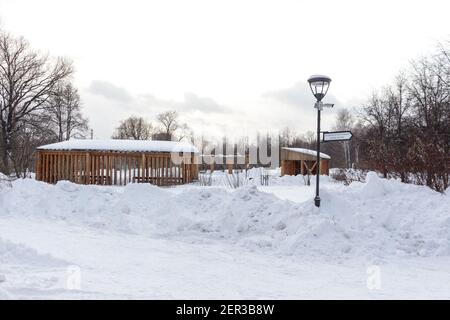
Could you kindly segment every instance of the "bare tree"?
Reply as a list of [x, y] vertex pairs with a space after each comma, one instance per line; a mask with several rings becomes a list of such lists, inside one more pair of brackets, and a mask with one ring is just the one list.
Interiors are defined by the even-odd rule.
[[48, 100], [57, 83], [70, 76], [73, 72], [71, 63], [64, 59], [58, 58], [54, 60], [31, 49], [27, 41], [22, 38], [16, 38], [7, 33], [0, 32], [0, 143], [1, 170], [7, 174], [10, 172], [10, 162], [12, 149], [18, 133], [26, 124], [27, 118], [31, 117], [42, 109]]
[[25, 125], [21, 126], [12, 145], [12, 152], [11, 163], [17, 177], [25, 177], [30, 175], [30, 168], [32, 168], [35, 160], [34, 154], [37, 147], [43, 144], [52, 143], [56, 141], [56, 136], [49, 125], [50, 123], [45, 121], [44, 122], [40, 116], [27, 120]]
[[302, 140], [303, 138], [303, 145], [300, 146], [302, 147], [314, 149], [316, 148], [316, 142], [317, 136], [316, 138], [316, 133], [312, 131], [308, 131], [303, 135]]
[[439, 191], [443, 191], [449, 186], [450, 164], [449, 158], [450, 150], [450, 83], [449, 79], [450, 61], [447, 61], [447, 65], [424, 58], [413, 63], [413, 70], [411, 73], [411, 79], [409, 87], [411, 100], [411, 105], [414, 115], [414, 122], [415, 142], [411, 151], [411, 156], [414, 161], [413, 172], [419, 173], [423, 174], [425, 184]]
[[296, 135], [295, 131], [288, 127], [286, 127], [279, 133], [280, 146], [284, 147], [288, 147], [291, 146], [296, 136]]
[[164, 133], [169, 136], [174, 134], [174, 132], [178, 129], [180, 125], [178, 121], [178, 119], [179, 115], [178, 115], [177, 111], [166, 111], [168, 112], [164, 112], [157, 115], [157, 119], [161, 127], [160, 131]]
[[80, 138], [85, 138], [88, 128], [88, 122], [81, 112], [81, 104], [79, 95], [77, 90], [70, 82], [58, 84], [52, 93], [45, 110], [48, 116], [49, 120], [55, 128], [58, 137], [58, 141], [68, 140], [73, 137]]
[[[334, 129], [339, 131], [343, 131], [352, 130], [354, 123], [354, 119], [352, 114], [349, 109], [344, 108], [339, 110], [337, 115], [336, 122]], [[344, 141], [339, 143], [342, 147], [344, 152], [345, 163], [347, 168], [351, 168], [352, 164], [351, 155], [351, 141]]]
[[193, 130], [185, 123], [181, 123], [179, 120], [179, 115], [177, 111], [172, 110], [161, 113], [157, 115], [157, 121], [159, 122], [160, 128], [155, 137], [162, 140], [176, 140], [180, 141], [183, 140], [187, 140], [192, 141], [193, 137]]
[[152, 136], [153, 128], [152, 124], [144, 119], [143, 117], [132, 116], [120, 122], [120, 126], [116, 128], [115, 132], [112, 137], [114, 139], [122, 139], [143, 140], [150, 140]]
[[185, 123], [184, 123], [180, 125], [177, 131], [176, 137], [177, 141], [180, 141], [185, 140], [192, 143], [194, 142], [194, 133], [192, 129]]

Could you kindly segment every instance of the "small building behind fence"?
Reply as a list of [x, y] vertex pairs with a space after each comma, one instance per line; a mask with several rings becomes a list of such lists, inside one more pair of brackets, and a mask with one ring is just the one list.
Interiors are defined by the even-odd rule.
[[200, 167], [199, 167], [201, 171], [205, 171], [209, 170], [212, 172], [219, 170], [223, 171], [227, 170], [229, 174], [233, 173], [233, 170], [247, 170], [250, 168], [249, 159], [249, 155], [247, 152], [245, 155], [237, 154], [226, 154], [228, 155], [221, 154], [201, 155]]
[[149, 183], [161, 186], [166, 186], [190, 183], [198, 178], [198, 151], [196, 147], [188, 143], [169, 141], [127, 140], [70, 140], [42, 146], [37, 148], [36, 157], [36, 179], [44, 182], [55, 183], [60, 180], [67, 180], [81, 184], [116, 185], [125, 185], [131, 182], [142, 183]]
[[[296, 175], [300, 174], [305, 175], [309, 174], [314, 175], [317, 173], [317, 166], [316, 151], [302, 148], [292, 148], [283, 147], [281, 150], [281, 175]], [[320, 153], [320, 174], [325, 175], [329, 175], [330, 162], [331, 158], [328, 154]]]

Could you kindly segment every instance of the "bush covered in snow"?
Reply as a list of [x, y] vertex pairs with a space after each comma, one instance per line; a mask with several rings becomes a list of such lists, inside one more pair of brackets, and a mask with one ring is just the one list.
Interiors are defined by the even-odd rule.
[[353, 182], [357, 181], [358, 182], [365, 182], [365, 180], [367, 172], [363, 170], [347, 169], [340, 168], [330, 169], [330, 177], [337, 181], [343, 182], [345, 185], [349, 185]]

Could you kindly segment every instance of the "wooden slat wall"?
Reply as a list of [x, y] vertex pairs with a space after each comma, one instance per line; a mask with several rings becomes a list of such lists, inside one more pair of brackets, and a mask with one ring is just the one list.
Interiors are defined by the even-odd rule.
[[133, 153], [111, 152], [72, 152], [39, 150], [36, 154], [36, 179], [42, 181], [50, 183], [55, 183], [61, 180], [68, 180], [76, 183], [85, 184], [114, 185], [125, 185], [132, 182], [143, 183], [151, 183], [160, 186], [167, 186], [193, 182], [192, 181], [197, 178], [198, 171], [197, 164], [193, 162], [194, 156], [190, 155], [183, 157], [181, 164], [172, 162], [170, 153]]

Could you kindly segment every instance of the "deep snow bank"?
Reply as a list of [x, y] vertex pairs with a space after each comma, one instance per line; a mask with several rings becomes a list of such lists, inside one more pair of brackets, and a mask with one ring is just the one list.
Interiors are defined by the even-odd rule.
[[185, 187], [177, 189], [165, 189], [143, 184], [133, 184], [123, 187], [80, 186], [67, 182], [51, 185], [27, 179], [14, 181], [12, 188], [3, 188], [0, 192], [1, 217], [14, 216], [25, 216], [35, 219], [55, 219], [105, 230], [144, 234], [155, 237], [171, 237], [188, 241], [201, 241], [213, 238], [234, 242], [255, 250], [273, 250], [279, 254], [316, 255], [334, 257], [368, 256], [381, 257], [388, 255], [450, 255], [450, 197], [435, 192], [426, 187], [405, 184], [395, 181], [380, 179], [372, 172], [367, 178], [367, 183], [355, 183], [346, 188], [324, 178], [322, 193], [322, 207], [318, 211], [311, 201], [296, 203], [278, 198], [272, 194], [259, 191], [256, 186], [248, 186], [232, 191], [217, 187]]

